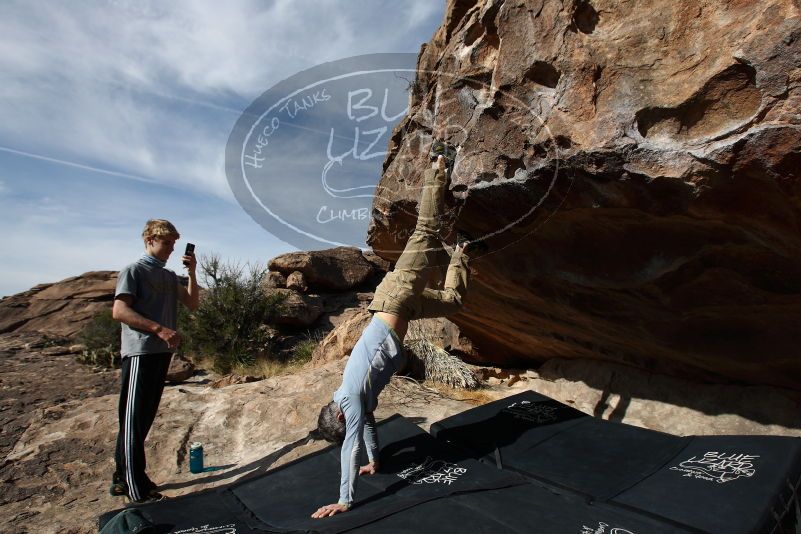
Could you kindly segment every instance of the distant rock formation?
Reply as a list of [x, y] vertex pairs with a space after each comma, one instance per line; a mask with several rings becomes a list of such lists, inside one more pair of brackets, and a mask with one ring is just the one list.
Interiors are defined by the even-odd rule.
[[118, 272], [114, 271], [93, 271], [54, 283], [40, 284], [27, 291], [0, 299], [0, 334], [11, 332], [35, 332], [56, 337], [72, 337], [82, 329], [85, 323], [101, 310], [110, 308], [112, 302]]
[[277, 319], [278, 324], [297, 327], [321, 328], [327, 332], [334, 327], [338, 316], [345, 310], [366, 305], [359, 293], [372, 292], [384, 273], [381, 264], [355, 247], [337, 247], [319, 251], [287, 253], [274, 258], [268, 263], [269, 270], [264, 286], [266, 292], [284, 295], [283, 311]]
[[479, 0], [450, 0], [443, 25], [420, 52], [409, 112], [393, 132], [367, 241], [384, 259], [395, 260], [414, 221], [431, 136], [461, 145], [450, 186], [447, 227], [458, 226], [487, 239], [491, 252], [472, 261], [477, 271], [464, 311], [453, 320], [494, 363], [530, 365], [554, 358], [602, 359], [675, 375], [801, 389], [801, 358], [797, 358], [801, 316], [801, 75], [801, 22], [797, 2], [782, 0], [756, 2], [571, 0], [567, 2]]
[[285, 275], [289, 284], [290, 277], [300, 274], [310, 286], [342, 291], [352, 289], [366, 282], [377, 271], [376, 266], [367, 259], [357, 247], [337, 247], [330, 249], [319, 251], [287, 253], [273, 258], [268, 265], [270, 271], [278, 271]]

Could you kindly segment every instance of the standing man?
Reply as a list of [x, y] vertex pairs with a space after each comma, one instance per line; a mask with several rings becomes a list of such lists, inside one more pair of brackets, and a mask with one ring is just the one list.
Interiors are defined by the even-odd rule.
[[[318, 432], [328, 440], [342, 443], [339, 502], [321, 507], [312, 514], [312, 518], [322, 518], [348, 511], [353, 503], [358, 475], [375, 473], [379, 466], [379, 446], [373, 413], [378, 403], [378, 396], [394, 374], [401, 371], [407, 365], [402, 346], [409, 320], [445, 316], [456, 312], [461, 308], [468, 281], [468, 257], [465, 253], [468, 242], [465, 237], [458, 238], [448, 266], [443, 291], [425, 288], [430, 268], [435, 268], [441, 244], [439, 233], [439, 218], [443, 211], [444, 193], [447, 177], [444, 158], [440, 155], [434, 168], [426, 170], [416, 226], [392, 272], [388, 273], [376, 290], [374, 298], [368, 309], [375, 314], [355, 346], [345, 367], [341, 386], [334, 394], [332, 402], [322, 408], [318, 421]], [[369, 463], [359, 468], [359, 462], [362, 443], [366, 449]]]
[[110, 490], [111, 495], [127, 495], [135, 504], [159, 500], [163, 498], [147, 475], [144, 443], [157, 412], [172, 354], [180, 343], [181, 337], [177, 329], [177, 303], [179, 299], [189, 310], [195, 310], [199, 302], [199, 290], [196, 279], [196, 260], [194, 254], [185, 255], [182, 259], [188, 271], [188, 289], [183, 286], [174, 272], [164, 267], [180, 235], [174, 226], [167, 220], [154, 219], [147, 221], [142, 234], [146, 252], [135, 262], [127, 266], [119, 273], [112, 313], [113, 318], [122, 323], [121, 340], [122, 369], [119, 408], [119, 429], [115, 456], [116, 468]]

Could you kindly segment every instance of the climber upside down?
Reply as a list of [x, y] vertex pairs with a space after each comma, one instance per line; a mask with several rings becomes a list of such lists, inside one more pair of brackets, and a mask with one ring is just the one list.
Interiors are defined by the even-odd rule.
[[[321, 518], [348, 511], [353, 504], [358, 476], [375, 474], [379, 468], [379, 446], [374, 415], [379, 395], [394, 374], [402, 371], [407, 364], [402, 345], [410, 320], [445, 316], [455, 313], [461, 308], [468, 284], [468, 258], [466, 251], [470, 240], [465, 236], [458, 237], [447, 270], [444, 288], [440, 290], [425, 288], [430, 268], [436, 267], [436, 254], [440, 247], [439, 222], [444, 209], [444, 192], [448, 177], [445, 159], [441, 154], [432, 168], [426, 170], [416, 226], [392, 272], [388, 273], [376, 289], [375, 296], [368, 309], [374, 315], [354, 347], [343, 373], [342, 384], [333, 396], [333, 401], [323, 407], [318, 418], [318, 432], [328, 441], [341, 443], [341, 478], [338, 502], [321, 507], [310, 517]], [[369, 464], [359, 467], [362, 444], [366, 449]]]

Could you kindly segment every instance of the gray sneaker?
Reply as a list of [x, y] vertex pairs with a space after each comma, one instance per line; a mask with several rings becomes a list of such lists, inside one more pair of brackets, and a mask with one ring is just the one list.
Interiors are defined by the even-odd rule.
[[146, 504], [160, 501], [166, 499], [164, 495], [160, 493], [155, 490], [150, 490], [144, 497], [138, 500], [130, 499], [131, 504], [137, 505], [140, 504]]

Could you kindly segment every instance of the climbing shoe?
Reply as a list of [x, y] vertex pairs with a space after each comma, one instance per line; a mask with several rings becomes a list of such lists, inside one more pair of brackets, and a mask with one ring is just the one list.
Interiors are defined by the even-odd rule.
[[449, 177], [453, 169], [457, 152], [456, 147], [452, 146], [441, 140], [435, 140], [432, 144], [430, 152], [430, 159], [435, 162], [439, 156], [443, 157], [445, 161], [446, 171]]

